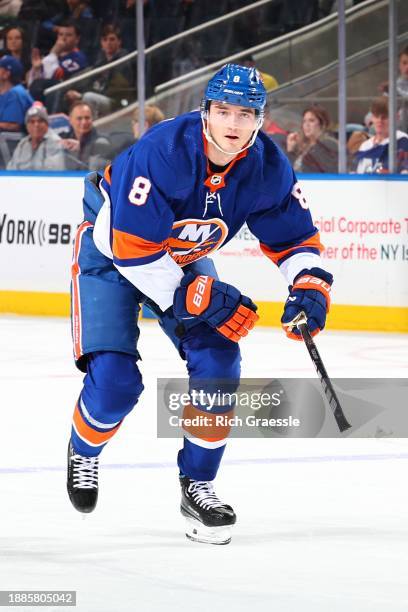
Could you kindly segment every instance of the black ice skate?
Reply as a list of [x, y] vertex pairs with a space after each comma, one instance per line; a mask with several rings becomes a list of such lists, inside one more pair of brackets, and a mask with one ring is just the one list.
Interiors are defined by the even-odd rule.
[[236, 521], [236, 516], [231, 506], [222, 503], [217, 497], [213, 489], [212, 482], [200, 481], [193, 480], [185, 476], [180, 476], [180, 480], [182, 495], [180, 508], [182, 515], [186, 518], [187, 524], [186, 536], [193, 541], [216, 544], [228, 544], [231, 540], [231, 527]]
[[84, 513], [89, 513], [93, 511], [96, 505], [98, 496], [98, 477], [99, 457], [86, 457], [75, 453], [70, 440], [68, 448], [67, 485], [68, 494], [71, 502], [77, 511]]

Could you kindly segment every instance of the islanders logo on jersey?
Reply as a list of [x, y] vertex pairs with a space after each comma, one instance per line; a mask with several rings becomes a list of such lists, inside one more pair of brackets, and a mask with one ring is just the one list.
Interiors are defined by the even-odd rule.
[[220, 248], [226, 238], [228, 231], [228, 226], [220, 219], [214, 218], [209, 220], [195, 219], [184, 219], [173, 224], [172, 232], [168, 242], [169, 252], [178, 265], [183, 266], [191, 263], [201, 258], [206, 256]]

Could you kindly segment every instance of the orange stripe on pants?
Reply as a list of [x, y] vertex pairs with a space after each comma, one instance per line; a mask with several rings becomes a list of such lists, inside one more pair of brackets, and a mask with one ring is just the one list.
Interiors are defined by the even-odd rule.
[[[210, 412], [197, 409], [191, 404], [184, 406], [183, 415], [183, 429], [195, 437], [210, 442], [215, 442], [225, 439], [229, 434], [231, 427], [228, 422], [234, 413], [234, 409], [222, 414], [215, 414]], [[222, 422], [217, 424], [217, 417], [219, 417]]]
[[91, 445], [96, 446], [103, 444], [109, 440], [117, 431], [121, 424], [120, 422], [114, 429], [106, 432], [100, 432], [93, 429], [85, 422], [83, 418], [77, 404], [74, 411], [73, 422], [76, 430], [79, 436]]
[[79, 265], [79, 255], [83, 234], [88, 228], [92, 226], [91, 222], [84, 221], [78, 228], [74, 244], [72, 267], [71, 269], [72, 275], [72, 326], [73, 334], [74, 356], [77, 361], [82, 354], [82, 338], [81, 317], [80, 302], [79, 279], [81, 272]]

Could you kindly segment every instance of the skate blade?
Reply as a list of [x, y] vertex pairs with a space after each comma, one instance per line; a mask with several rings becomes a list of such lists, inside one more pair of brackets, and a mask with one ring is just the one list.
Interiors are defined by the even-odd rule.
[[231, 526], [207, 527], [197, 520], [190, 518], [186, 518], [186, 537], [192, 541], [218, 545], [225, 545], [231, 543]]

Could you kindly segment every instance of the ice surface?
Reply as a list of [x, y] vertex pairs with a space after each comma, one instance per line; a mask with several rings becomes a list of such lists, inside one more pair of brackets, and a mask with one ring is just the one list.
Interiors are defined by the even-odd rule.
[[[75, 371], [71, 357], [70, 334], [68, 320], [4, 316], [0, 318], [2, 425], [0, 429], [1, 522], [0, 549], [0, 589], [76, 590], [79, 612], [267, 611], [288, 612], [388, 612], [407, 611], [408, 511], [407, 479], [408, 443], [404, 440], [379, 439], [355, 440], [231, 440], [216, 485], [217, 494], [235, 507], [238, 517], [230, 546], [220, 547], [193, 543], [184, 538], [183, 521], [178, 511], [179, 495], [175, 458], [180, 441], [156, 439], [155, 378], [184, 375], [184, 365], [155, 323], [143, 324], [140, 344], [146, 393], [102, 455], [100, 499], [96, 511], [84, 519], [70, 507], [65, 488], [65, 457], [73, 406], [81, 386], [81, 375]], [[331, 377], [407, 377], [408, 368], [408, 339], [405, 335], [326, 332], [318, 337], [319, 347]], [[304, 345], [287, 340], [280, 330], [259, 329], [242, 342], [243, 375], [262, 377], [315, 375]]]

